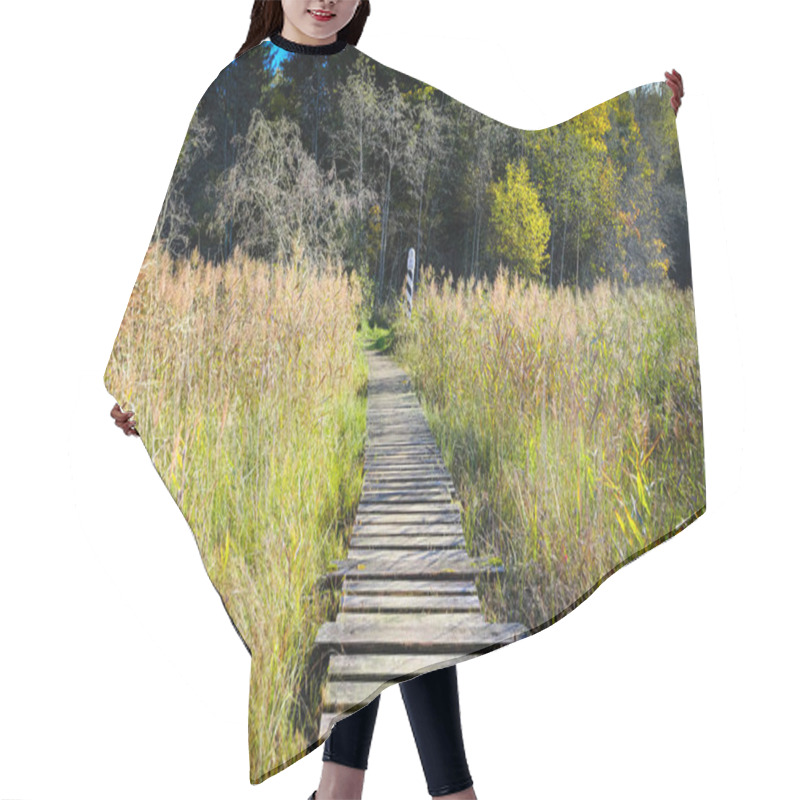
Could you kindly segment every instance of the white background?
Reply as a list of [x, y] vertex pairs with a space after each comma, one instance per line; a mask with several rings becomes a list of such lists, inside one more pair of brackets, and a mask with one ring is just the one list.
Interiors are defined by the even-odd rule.
[[[458, 666], [464, 737], [478, 798], [797, 798], [797, 555], [797, 343], [794, 313], [798, 291], [796, 73], [789, 61], [789, 4], [644, 3], [376, 0], [359, 48], [386, 65], [415, 76], [507, 124], [537, 129], [553, 125], [677, 67], [687, 91], [677, 120], [688, 202], [704, 413], [708, 511], [690, 527], [612, 576], [578, 608], [544, 632]], [[2, 404], [2, 537], [0, 541], [0, 799], [254, 798], [305, 799], [318, 784], [322, 747], [255, 788], [249, 782], [247, 718], [250, 660], [205, 572], [191, 532], [137, 438], [123, 436], [108, 415], [113, 402], [102, 382], [105, 367], [192, 114], [205, 89], [233, 58], [247, 31], [251, 0], [7, 3], [2, 7], [3, 109]], [[364, 792], [365, 800], [429, 797], [397, 685], [383, 692]]]

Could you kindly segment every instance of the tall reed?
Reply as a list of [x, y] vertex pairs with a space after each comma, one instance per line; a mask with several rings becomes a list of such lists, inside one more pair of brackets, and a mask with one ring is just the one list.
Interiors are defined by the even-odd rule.
[[470, 554], [501, 558], [506, 571], [503, 580], [480, 582], [486, 616], [496, 620], [518, 620], [537, 630], [555, 621], [623, 564], [682, 528], [706, 509], [700, 385], [692, 292], [670, 284], [622, 288], [603, 280], [590, 291], [526, 283], [501, 268], [495, 282], [435, 281], [422, 275], [411, 319], [398, 315], [394, 323], [397, 356], [411, 376], [465, 509], [465, 536]]
[[133, 407], [143, 442], [155, 466], [192, 529], [208, 574], [252, 654], [250, 725], [251, 767], [254, 780], [263, 777], [263, 765], [293, 760], [315, 734], [319, 719], [321, 675], [309, 659], [318, 625], [336, 612], [332, 597], [316, 589], [315, 581], [346, 553], [349, 529], [360, 495], [366, 420], [366, 364], [355, 336], [361, 305], [360, 281], [329, 265], [316, 270], [298, 263], [282, 268], [245, 257], [238, 250], [223, 267], [214, 267], [195, 254], [177, 262], [154, 245], [142, 267], [105, 373], [105, 385], [123, 407]]

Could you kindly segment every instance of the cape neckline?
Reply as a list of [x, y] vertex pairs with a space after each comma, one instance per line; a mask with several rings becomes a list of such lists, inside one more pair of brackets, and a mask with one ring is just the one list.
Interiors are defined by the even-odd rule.
[[335, 41], [331, 43], [322, 45], [310, 45], [298, 43], [288, 39], [281, 35], [279, 31], [272, 34], [269, 38], [272, 43], [280, 48], [291, 52], [314, 55], [324, 55], [337, 53], [346, 48], [348, 43], [345, 39], [339, 38]]

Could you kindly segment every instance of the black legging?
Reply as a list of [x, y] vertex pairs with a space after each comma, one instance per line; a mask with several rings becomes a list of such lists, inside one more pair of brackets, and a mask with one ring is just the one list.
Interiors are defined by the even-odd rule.
[[[461, 728], [456, 665], [428, 672], [399, 684], [427, 783], [428, 792], [434, 797], [463, 790], [473, 785], [466, 758]], [[379, 694], [367, 706], [337, 722], [325, 743], [322, 760], [366, 770], [380, 698]]]

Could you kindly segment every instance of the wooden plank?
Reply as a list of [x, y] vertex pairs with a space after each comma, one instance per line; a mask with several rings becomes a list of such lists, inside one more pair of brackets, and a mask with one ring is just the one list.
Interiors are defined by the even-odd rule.
[[429, 484], [437, 481], [453, 483], [448, 470], [435, 468], [430, 469], [402, 468], [389, 468], [376, 470], [367, 470], [362, 473], [365, 481], [401, 482], [400, 481], [423, 483]]
[[439, 503], [438, 508], [433, 504], [424, 504], [422, 508], [408, 508], [409, 504], [359, 504], [356, 517], [356, 524], [374, 523], [387, 524], [391, 523], [400, 524], [421, 524], [441, 522], [456, 523], [460, 521], [461, 507], [457, 500], [451, 500], [446, 503]]
[[378, 469], [386, 469], [394, 467], [409, 467], [415, 469], [428, 469], [435, 468], [446, 470], [446, 465], [442, 458], [421, 458], [413, 456], [403, 456], [379, 458], [378, 459], [370, 458], [365, 459], [364, 464], [365, 471], [372, 471]]
[[402, 491], [411, 490], [421, 487], [427, 487], [448, 493], [451, 499], [456, 500], [457, 496], [452, 482], [445, 481], [439, 478], [430, 481], [420, 480], [415, 478], [378, 481], [374, 480], [371, 476], [365, 476], [365, 480], [362, 484], [362, 491]]
[[407, 457], [432, 458], [441, 458], [441, 452], [436, 444], [397, 444], [377, 445], [369, 442], [365, 447], [364, 456], [366, 460], [377, 458], [384, 458], [401, 455]]
[[345, 594], [399, 594], [420, 595], [435, 594], [439, 595], [452, 594], [468, 595], [477, 593], [477, 588], [473, 580], [440, 580], [390, 579], [386, 580], [380, 579], [359, 578], [345, 577], [341, 586]]
[[417, 423], [408, 422], [397, 425], [376, 425], [367, 423], [367, 434], [370, 441], [379, 443], [394, 438], [406, 440], [410, 443], [429, 443], [435, 439], [426, 421]]
[[[426, 443], [421, 445], [417, 445], [411, 444], [403, 446], [403, 450], [426, 451], [432, 453], [439, 453], [439, 449], [437, 445], [433, 445]], [[387, 450], [387, 446], [376, 443], [368, 439], [366, 443], [366, 453], [370, 455], [370, 452], [384, 452]]]
[[373, 523], [353, 525], [353, 536], [364, 535], [379, 535], [383, 536], [404, 535], [438, 535], [463, 534], [463, 527], [460, 522], [417, 524]]
[[445, 500], [436, 499], [429, 501], [386, 503], [382, 502], [361, 501], [357, 509], [359, 516], [363, 514], [394, 513], [408, 514], [421, 513], [429, 514], [450, 513], [457, 514], [461, 511], [457, 502], [449, 498]]
[[363, 489], [360, 496], [372, 503], [390, 503], [396, 500], [400, 501], [419, 500], [439, 500], [443, 502], [448, 502], [453, 499], [451, 493], [443, 488], [434, 486], [433, 488], [423, 487], [414, 487], [410, 489]]
[[481, 615], [481, 605], [477, 594], [471, 595], [369, 595], [347, 594], [342, 597], [341, 606], [341, 611], [348, 613], [358, 612], [365, 613], [375, 612], [386, 613], [471, 613]]
[[322, 696], [323, 707], [326, 712], [335, 711], [346, 712], [348, 711], [352, 713], [368, 705], [383, 689], [388, 687], [385, 681], [337, 681], [327, 682], [323, 687]]
[[403, 463], [426, 464], [444, 464], [444, 460], [439, 453], [432, 452], [428, 453], [422, 453], [400, 449], [395, 449], [393, 451], [381, 454], [365, 454], [365, 464], [390, 464], [399, 462]]
[[340, 613], [335, 622], [324, 622], [320, 628], [314, 645], [331, 648], [345, 654], [368, 653], [472, 653], [476, 651], [494, 649], [529, 635], [531, 630], [518, 623], [485, 623], [479, 615], [450, 613], [419, 615], [397, 614], [358, 614]]
[[466, 548], [465, 536], [452, 534], [444, 535], [399, 535], [387, 536], [365, 535], [353, 536], [350, 541], [350, 547], [362, 549], [445, 549]]
[[427, 421], [423, 418], [411, 419], [409, 414], [405, 414], [400, 422], [395, 423], [367, 421], [367, 433], [370, 440], [379, 440], [381, 436], [388, 435], [402, 435], [406, 436], [419, 435], [432, 435]]
[[420, 579], [458, 579], [473, 578], [481, 569], [479, 563], [470, 558], [465, 550], [380, 550], [351, 549], [346, 559], [339, 560], [343, 574], [354, 577], [365, 575], [373, 577], [390, 578], [406, 577]]
[[432, 488], [443, 489], [452, 493], [454, 486], [452, 479], [443, 477], [427, 478], [420, 478], [410, 475], [404, 475], [391, 478], [377, 478], [371, 474], [365, 474], [362, 484], [362, 490], [372, 491], [377, 490], [400, 490], [418, 488]]
[[419, 512], [413, 513], [391, 513], [387, 512], [369, 513], [364, 513], [357, 510], [356, 524], [411, 524], [456, 523], [460, 522], [460, 511], [423, 513]]
[[448, 504], [452, 502], [451, 493], [443, 489], [417, 489], [407, 490], [380, 490], [362, 491], [362, 503], [367, 504], [381, 503], [404, 504], [419, 502], [438, 502], [442, 504]]
[[473, 564], [466, 550], [460, 548], [452, 550], [444, 549], [415, 550], [391, 549], [375, 549], [351, 548], [347, 556], [338, 563], [343, 567], [351, 567], [350, 574], [396, 571], [396, 577], [420, 576], [428, 579], [440, 575], [444, 576], [455, 570], [467, 572]]
[[394, 428], [371, 429], [367, 425], [367, 433], [368, 441], [374, 444], [417, 445], [437, 446], [436, 440], [427, 423], [417, 426], [401, 426]]
[[398, 434], [384, 434], [374, 435], [370, 434], [372, 441], [376, 444], [390, 445], [394, 447], [408, 445], [428, 445], [434, 447], [438, 446], [436, 441], [432, 434], [429, 435], [415, 434], [413, 439], [406, 435]]
[[411, 679], [434, 669], [442, 668], [469, 659], [458, 653], [445, 653], [437, 655], [426, 654], [418, 655], [401, 654], [355, 655], [333, 655], [329, 658], [328, 675], [331, 680], [349, 680], [353, 681], [364, 680], [380, 681], [393, 677], [404, 679]]
[[366, 482], [397, 483], [401, 482], [434, 485], [438, 482], [447, 484], [448, 488], [452, 487], [452, 479], [446, 470], [391, 470], [365, 471], [362, 478]]
[[444, 465], [428, 465], [406, 464], [397, 464], [399, 465], [385, 466], [376, 465], [364, 470], [371, 476], [386, 475], [402, 477], [414, 477], [418, 478], [422, 476], [431, 477], [440, 477], [443, 479], [451, 479], [450, 474]]

